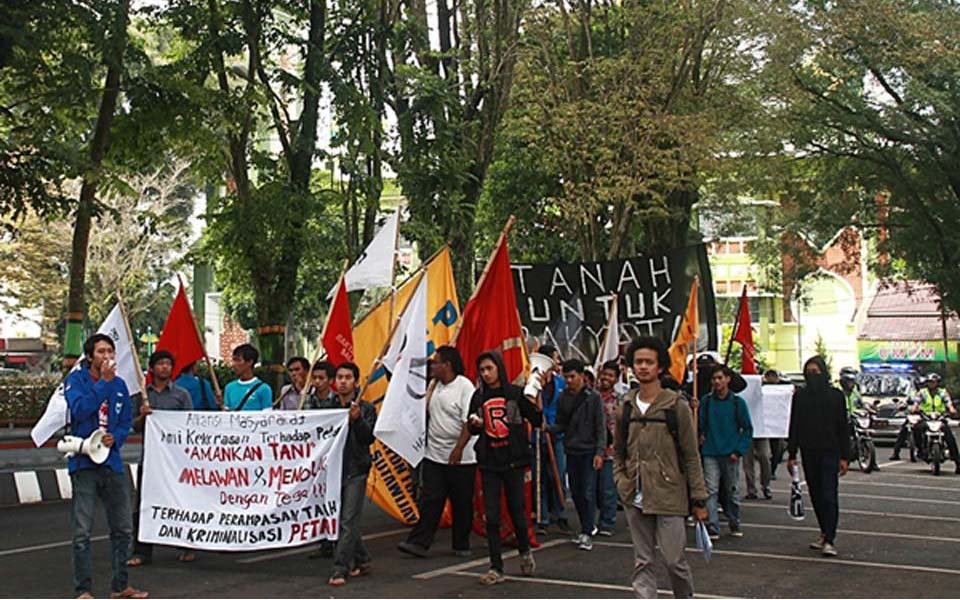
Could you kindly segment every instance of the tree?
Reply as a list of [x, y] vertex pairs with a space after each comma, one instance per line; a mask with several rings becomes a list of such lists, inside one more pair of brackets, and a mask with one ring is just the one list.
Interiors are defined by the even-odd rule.
[[[882, 277], [897, 274], [934, 282], [946, 307], [960, 308], [960, 276], [954, 267], [960, 258], [960, 243], [951, 229], [960, 218], [960, 141], [956, 133], [958, 126], [957, 82], [960, 75], [960, 14], [953, 3], [936, 0], [860, 0], [851, 2], [793, 4], [786, 2], [766, 2], [767, 58], [763, 76], [766, 114], [757, 120], [767, 124], [782, 153], [794, 161], [818, 166], [804, 169], [810, 183], [839, 193], [819, 196], [786, 222], [794, 227], [809, 214], [837, 215], [836, 204], [845, 205], [865, 233], [875, 238], [879, 251], [874, 266]], [[777, 182], [788, 198], [796, 178]]]
[[[517, 71], [516, 108], [505, 126], [524, 142], [523, 146], [537, 152], [541, 168], [534, 172], [551, 176], [559, 188], [538, 213], [576, 240], [577, 254], [571, 259], [598, 260], [669, 249], [688, 243], [692, 208], [700, 197], [700, 187], [726, 147], [726, 137], [743, 118], [752, 103], [741, 91], [752, 63], [748, 50], [753, 42], [749, 4], [727, 0], [672, 2], [667, 0], [639, 3], [577, 1], [543, 5], [526, 22], [522, 59]], [[504, 145], [503, 163], [513, 162], [514, 147]]]
[[[381, 9], [390, 23], [386, 61], [388, 66], [386, 102], [396, 118], [396, 131], [400, 152], [390, 158], [408, 202], [411, 217], [406, 232], [418, 243], [421, 256], [428, 256], [449, 240], [459, 294], [467, 299], [474, 282], [475, 241], [477, 209], [503, 113], [508, 108], [518, 54], [519, 28], [528, 4], [523, 0], [504, 0], [496, 2], [465, 0], [451, 4], [446, 0], [437, 0], [435, 28], [428, 24], [427, 2], [418, 0], [403, 3], [397, 13], [386, 0], [381, 0]], [[431, 45], [432, 33], [438, 44]]]

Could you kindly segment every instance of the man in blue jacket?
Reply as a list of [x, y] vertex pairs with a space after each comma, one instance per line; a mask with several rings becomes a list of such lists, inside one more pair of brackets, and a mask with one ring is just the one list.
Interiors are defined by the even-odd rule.
[[85, 439], [99, 428], [105, 431], [102, 444], [110, 449], [107, 459], [99, 465], [83, 454], [76, 454], [68, 460], [73, 493], [71, 519], [73, 531], [72, 553], [75, 591], [80, 598], [92, 598], [90, 538], [98, 496], [105, 507], [111, 542], [112, 567], [111, 598], [147, 598], [147, 593], [129, 586], [126, 563], [129, 557], [132, 529], [130, 488], [120, 453], [131, 427], [132, 411], [128, 389], [122, 378], [116, 376], [115, 343], [108, 335], [98, 333], [87, 339], [83, 344], [84, 358], [81, 368], [70, 373], [65, 380], [64, 393], [70, 411], [72, 434]]
[[730, 390], [733, 373], [726, 365], [715, 365], [711, 370], [711, 380], [713, 391], [701, 399], [698, 419], [706, 485], [709, 496], [707, 506], [709, 516], [708, 529], [712, 539], [719, 539], [718, 496], [722, 485], [724, 492], [724, 512], [728, 516], [731, 535], [736, 538], [744, 536], [740, 527], [740, 505], [739, 486], [741, 461], [751, 446], [753, 433], [748, 405], [744, 399]]

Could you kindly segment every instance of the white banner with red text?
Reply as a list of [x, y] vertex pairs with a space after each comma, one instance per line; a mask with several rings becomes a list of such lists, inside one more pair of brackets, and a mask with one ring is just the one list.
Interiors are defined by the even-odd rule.
[[318, 411], [253, 411], [230, 413], [155, 411], [147, 417], [141, 495], [139, 539], [144, 542], [207, 550], [246, 551], [290, 547], [338, 537], [342, 458], [348, 432], [348, 410], [322, 410]]

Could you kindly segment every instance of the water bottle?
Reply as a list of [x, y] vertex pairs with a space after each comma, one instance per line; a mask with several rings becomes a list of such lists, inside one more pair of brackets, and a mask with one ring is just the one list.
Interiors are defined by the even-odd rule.
[[801, 484], [799, 468], [794, 465], [792, 473], [792, 477], [790, 501], [788, 507], [788, 512], [791, 518], [799, 521], [804, 520], [805, 514]]

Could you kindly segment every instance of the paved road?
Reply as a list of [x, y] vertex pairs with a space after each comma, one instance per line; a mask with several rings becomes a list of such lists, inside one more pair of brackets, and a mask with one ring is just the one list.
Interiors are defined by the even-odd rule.
[[[698, 595], [713, 597], [951, 597], [960, 595], [960, 476], [949, 474], [934, 478], [917, 463], [882, 464], [882, 472], [868, 475], [853, 471], [841, 483], [841, 531], [838, 538], [839, 558], [825, 559], [806, 547], [818, 532], [812, 511], [804, 522], [791, 521], [786, 513], [787, 481], [775, 481], [775, 500], [744, 502], [744, 539], [722, 538], [716, 544], [712, 561], [708, 565], [699, 554], [690, 553]], [[149, 590], [152, 597], [436, 597], [448, 598], [555, 597], [630, 597], [629, 576], [632, 565], [630, 544], [621, 513], [615, 537], [598, 539], [592, 552], [582, 552], [561, 536], [548, 536], [536, 554], [538, 569], [535, 579], [520, 578], [516, 558], [506, 560], [508, 583], [487, 589], [475, 581], [488, 567], [482, 538], [474, 536], [474, 557], [457, 559], [449, 551], [449, 532], [441, 532], [431, 559], [412, 559], [394, 550], [405, 531], [371, 505], [365, 514], [364, 526], [376, 571], [337, 590], [325, 585], [331, 567], [328, 559], [309, 560], [307, 548], [253, 554], [201, 553], [195, 564], [178, 564], [173, 550], [159, 547], [152, 565], [131, 571], [132, 583]], [[0, 576], [2, 597], [62, 597], [71, 595], [68, 505], [60, 503], [0, 509]], [[108, 543], [101, 517], [93, 547], [96, 594], [105, 596], [109, 583]], [[667, 588], [666, 576], [661, 572], [661, 588]]]

